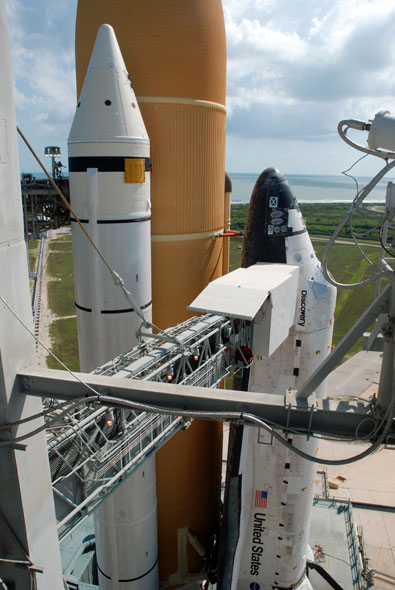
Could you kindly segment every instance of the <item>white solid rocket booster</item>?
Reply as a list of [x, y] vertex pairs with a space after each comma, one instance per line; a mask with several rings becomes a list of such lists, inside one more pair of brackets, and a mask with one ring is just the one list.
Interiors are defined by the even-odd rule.
[[[131, 83], [112, 26], [102, 25], [99, 30], [77, 107], [69, 138], [69, 161], [71, 204], [75, 212], [112, 267], [123, 279], [128, 290], [132, 292], [146, 319], [151, 321], [150, 176], [150, 149], [149, 140]], [[115, 588], [153, 590], [158, 587], [155, 461], [153, 456], [100, 505], [95, 514], [96, 546], [100, 588], [107, 590]], [[74, 274], [81, 370], [88, 372], [136, 345], [135, 333], [141, 321], [76, 222], [72, 219]]]
[[[108, 25], [101, 25], [77, 107], [68, 142], [71, 203], [76, 213], [111, 265], [121, 276], [148, 318], [151, 317], [150, 182], [150, 151], [149, 140], [131, 83], [113, 29]], [[92, 371], [98, 366], [135, 345], [135, 332], [141, 321], [126, 299], [120, 288], [116, 286], [108, 270], [99, 258], [76, 223], [72, 219], [75, 288], [81, 367], [83, 371]]]

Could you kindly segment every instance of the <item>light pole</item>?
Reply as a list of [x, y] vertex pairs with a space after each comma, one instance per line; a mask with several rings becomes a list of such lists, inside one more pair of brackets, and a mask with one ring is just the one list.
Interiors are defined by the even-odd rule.
[[61, 154], [61, 150], [60, 147], [56, 146], [46, 146], [44, 152], [45, 156], [52, 158], [52, 176], [53, 180], [56, 180], [56, 176], [57, 176], [56, 172], [57, 168], [56, 158], [58, 157], [59, 158]]

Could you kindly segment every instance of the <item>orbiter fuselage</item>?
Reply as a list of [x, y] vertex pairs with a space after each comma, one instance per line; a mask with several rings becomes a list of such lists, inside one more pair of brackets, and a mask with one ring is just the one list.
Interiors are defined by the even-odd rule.
[[[309, 550], [308, 541], [316, 465], [298, 456], [260, 428], [235, 426], [232, 434], [229, 452], [230, 465], [228, 483], [229, 490], [225, 507], [225, 520], [237, 518], [238, 535], [233, 534], [233, 541], [225, 536], [224, 542], [227, 547], [222, 560], [222, 588], [229, 587], [233, 590], [268, 590], [274, 588], [312, 588], [306, 576], [306, 558]], [[268, 358], [255, 352], [259, 345], [255, 337], [252, 351], [254, 356], [250, 369], [248, 391], [284, 395], [290, 388], [297, 389], [316, 368], [330, 351], [333, 327], [336, 289], [325, 280], [297, 203], [284, 177], [277, 170], [270, 168], [262, 173], [255, 186], [250, 204], [243, 246], [242, 266], [246, 268], [258, 263], [277, 263], [298, 266], [299, 272], [294, 319], [289, 335]], [[292, 444], [313, 456], [317, 450], [317, 439], [305, 437], [289, 431], [284, 434]], [[316, 392], [317, 397], [325, 396], [325, 383]]]

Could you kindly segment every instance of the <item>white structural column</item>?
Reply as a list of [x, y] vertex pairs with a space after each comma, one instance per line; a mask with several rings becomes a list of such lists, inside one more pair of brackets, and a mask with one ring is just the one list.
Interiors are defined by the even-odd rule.
[[[4, 0], [0, 0], [0, 199], [0, 424], [13, 422], [38, 413], [42, 410], [41, 400], [13, 393], [13, 385], [16, 373], [25, 366], [36, 363], [34, 340], [11, 311], [8, 306], [32, 329], [33, 327], [26, 253], [23, 231], [22, 202], [20, 188], [15, 115], [12, 90], [13, 86], [9, 52], [5, 5]], [[34, 588], [41, 590], [63, 590], [62, 574], [45, 435], [41, 433], [25, 440], [26, 450], [20, 450], [1, 444], [0, 453], [0, 576], [6, 587], [27, 590]], [[0, 432], [1, 441], [18, 437], [39, 427], [43, 423], [41, 418]], [[6, 563], [3, 559], [22, 561], [24, 564]]]

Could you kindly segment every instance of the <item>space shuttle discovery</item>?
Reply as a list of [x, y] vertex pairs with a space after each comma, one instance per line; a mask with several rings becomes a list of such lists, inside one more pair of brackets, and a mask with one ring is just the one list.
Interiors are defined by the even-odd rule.
[[[253, 322], [252, 364], [249, 369], [248, 391], [284, 395], [290, 389], [298, 389], [330, 352], [335, 308], [336, 289], [325, 280], [297, 203], [284, 176], [275, 168], [268, 168], [258, 178], [250, 201], [242, 253], [242, 268], [212, 282], [190, 306], [195, 310], [226, 314], [242, 315]], [[308, 541], [316, 464], [301, 458], [275, 439], [263, 429], [255, 427], [232, 426], [230, 435], [224, 517], [219, 566], [219, 588], [237, 590], [312, 589], [306, 574], [306, 561], [309, 557]], [[317, 440], [287, 431], [285, 435], [289, 443], [311, 455], [318, 451]], [[316, 397], [325, 397], [325, 383], [316, 390]], [[222, 304], [213, 304], [223, 292]]]

